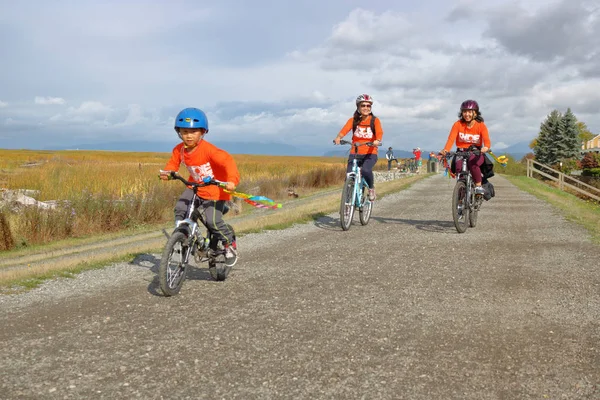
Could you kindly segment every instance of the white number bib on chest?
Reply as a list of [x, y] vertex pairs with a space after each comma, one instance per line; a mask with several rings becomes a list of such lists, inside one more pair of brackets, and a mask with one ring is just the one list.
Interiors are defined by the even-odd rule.
[[190, 166], [184, 165], [187, 169], [192, 177], [194, 181], [198, 182], [202, 181], [206, 177], [215, 177], [210, 163], [207, 163], [200, 166]]
[[369, 138], [373, 138], [373, 132], [372, 132], [370, 127], [363, 127], [357, 126], [355, 133], [354, 131], [354, 136], [358, 138], [368, 139]]
[[481, 138], [480, 134], [471, 134], [460, 132], [459, 133], [459, 137], [462, 142], [476, 144], [480, 144]]

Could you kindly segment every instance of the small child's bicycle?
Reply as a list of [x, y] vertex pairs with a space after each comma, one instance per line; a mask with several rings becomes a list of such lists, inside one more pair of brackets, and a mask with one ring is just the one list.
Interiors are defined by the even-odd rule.
[[[356, 159], [354, 157], [351, 172], [348, 172], [345, 180], [341, 198], [340, 211], [340, 221], [342, 229], [345, 231], [349, 230], [354, 216], [354, 212], [356, 208], [359, 210], [359, 217], [361, 225], [367, 225], [370, 218], [373, 205], [373, 201], [368, 200], [368, 186], [366, 180], [362, 177], [361, 170]], [[344, 140], [340, 140], [340, 144], [348, 144], [352, 145], [356, 148], [363, 145], [372, 146], [376, 146], [371, 142], [352, 144], [352, 142]]]
[[[191, 256], [195, 259], [196, 263], [208, 262], [209, 272], [212, 278], [218, 281], [224, 281], [232, 268], [225, 265], [225, 251], [222, 244], [214, 234], [207, 230], [206, 237], [201, 234], [198, 221], [205, 225], [204, 210], [196, 208], [196, 202], [199, 198], [196, 192], [197, 188], [210, 185], [225, 186], [223, 182], [208, 177], [204, 179], [203, 183], [196, 183], [187, 181], [175, 172], [170, 172], [170, 179], [178, 179], [193, 190], [193, 196], [185, 219], [178, 222], [164, 249], [159, 266], [159, 286], [165, 296], [172, 296], [178, 294], [185, 279]], [[222, 214], [228, 213], [227, 207]]]

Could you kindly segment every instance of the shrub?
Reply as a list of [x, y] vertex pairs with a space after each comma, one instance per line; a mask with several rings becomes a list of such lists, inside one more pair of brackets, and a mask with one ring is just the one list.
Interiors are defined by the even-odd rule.
[[583, 170], [588, 169], [599, 168], [600, 166], [600, 154], [598, 153], [587, 152], [581, 161], [581, 166]]

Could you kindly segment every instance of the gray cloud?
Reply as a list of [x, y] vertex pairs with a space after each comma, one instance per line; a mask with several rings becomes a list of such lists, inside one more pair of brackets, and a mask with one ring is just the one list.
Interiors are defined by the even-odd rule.
[[555, 4], [550, 4], [540, 10], [535, 14], [527, 12], [517, 4], [508, 4], [486, 14], [488, 19], [489, 26], [483, 33], [484, 37], [492, 38], [511, 53], [539, 61], [547, 62], [558, 61], [568, 65], [572, 65], [586, 60], [590, 53], [597, 53], [600, 48], [598, 37], [600, 33], [600, 22], [597, 4], [594, 10], [589, 2], [578, 0], [564, 0]]

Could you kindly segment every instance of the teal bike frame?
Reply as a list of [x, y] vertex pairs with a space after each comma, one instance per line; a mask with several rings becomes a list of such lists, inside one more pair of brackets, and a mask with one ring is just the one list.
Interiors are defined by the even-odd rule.
[[[367, 225], [370, 218], [373, 205], [373, 201], [368, 200], [368, 185], [361, 173], [361, 169], [358, 165], [358, 161], [354, 157], [351, 171], [347, 173], [343, 188], [340, 206], [340, 221], [342, 229], [345, 231], [349, 230], [354, 216], [355, 209], [359, 210], [360, 221], [362, 225]], [[352, 144], [352, 142], [341, 140], [339, 144], [348, 144], [353, 145], [355, 149], [362, 145], [374, 146], [372, 142], [368, 142], [363, 144]]]

